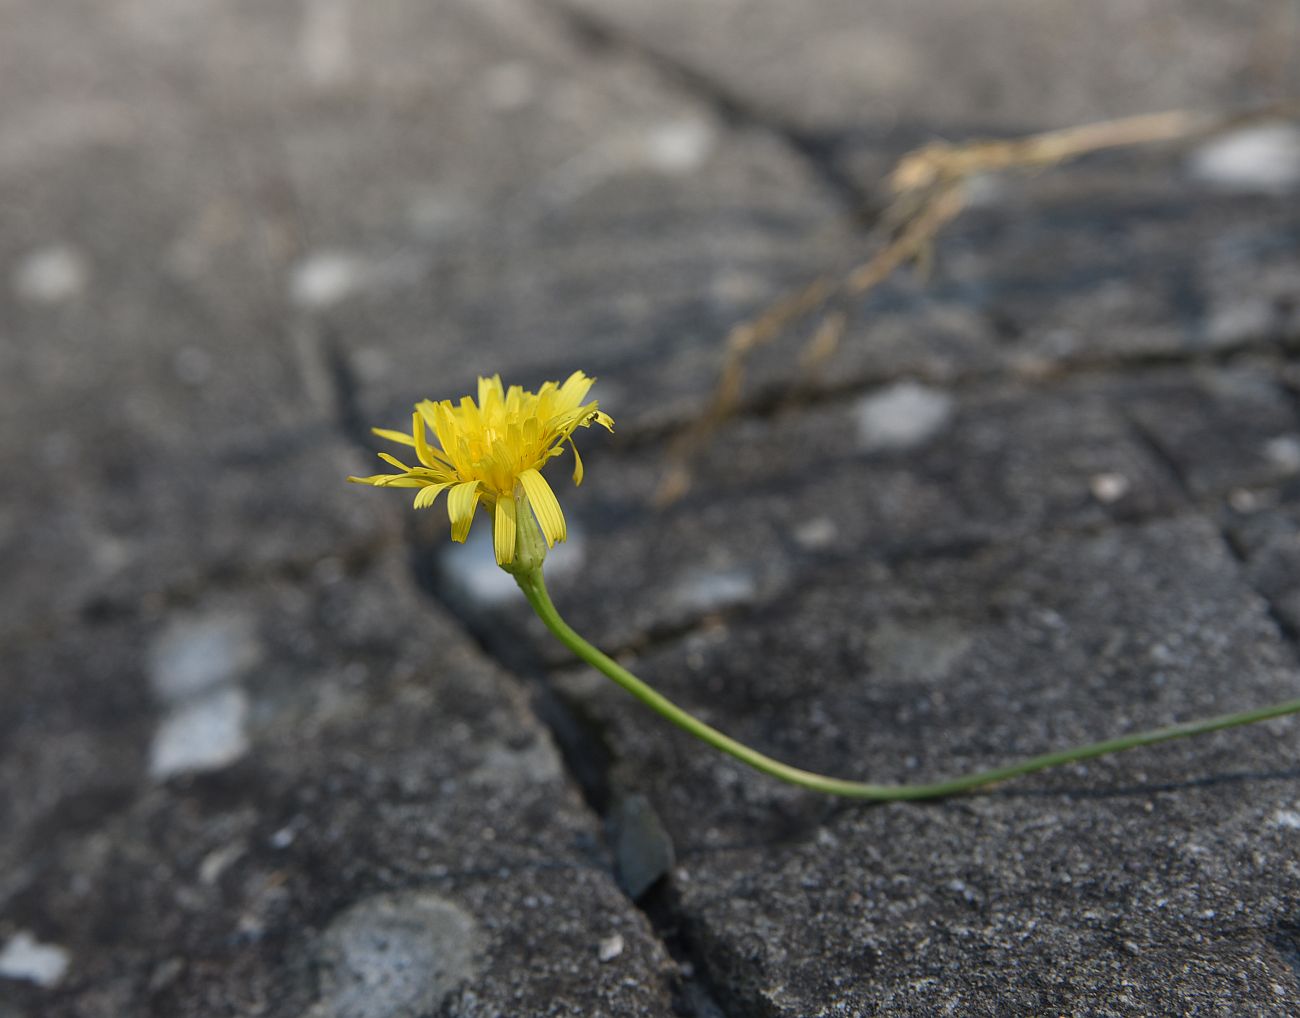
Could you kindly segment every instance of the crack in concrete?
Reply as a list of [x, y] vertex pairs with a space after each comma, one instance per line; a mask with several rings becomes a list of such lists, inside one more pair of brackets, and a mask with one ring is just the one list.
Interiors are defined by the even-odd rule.
[[1232, 559], [1238, 564], [1243, 581], [1260, 599], [1297, 665], [1300, 665], [1300, 637], [1273, 600], [1249, 578], [1249, 553], [1237, 536], [1222, 521], [1222, 499], [1228, 492], [1215, 490], [1203, 498], [1197, 498], [1183, 467], [1163, 446], [1156, 437], [1138, 421], [1130, 417], [1127, 422], [1136, 439], [1151, 456], [1166, 469], [1195, 513], [1216, 531]]
[[836, 143], [832, 138], [809, 131], [750, 101], [691, 64], [685, 63], [609, 23], [557, 0], [537, 0], [537, 8], [550, 15], [577, 47], [593, 55], [617, 54], [641, 64], [661, 79], [709, 108], [721, 123], [731, 128], [759, 131], [777, 140], [797, 156], [861, 229], [873, 228], [879, 211], [875, 197], [852, 174], [845, 172], [835, 157]]
[[[404, 540], [409, 552], [410, 575], [414, 589], [449, 612], [485, 656], [518, 681], [529, 683], [533, 692], [530, 705], [535, 716], [555, 740], [570, 779], [577, 785], [588, 807], [604, 828], [609, 823], [613, 797], [609, 781], [613, 755], [598, 726], [574, 703], [559, 694], [549, 682], [547, 665], [539, 651], [524, 639], [504, 638], [491, 613], [468, 612], [444, 587], [431, 561], [432, 549], [412, 522], [407, 523]], [[323, 375], [331, 381], [332, 407], [340, 432], [356, 447], [369, 453], [369, 432], [362, 421], [357, 399], [358, 384], [345, 350], [325, 333], [304, 348], [323, 362]], [[701, 982], [680, 974], [669, 985], [678, 1012], [685, 1018], [730, 1018]], [[684, 952], [674, 931], [680, 928], [680, 917], [659, 914], [628, 897], [629, 904], [642, 912], [669, 956], [681, 962]], [[444, 875], [446, 879], [473, 876], [468, 874]], [[691, 958], [692, 966], [704, 960]]]
[[[431, 548], [411, 522], [403, 538], [408, 550], [414, 587], [453, 615], [486, 656], [519, 681], [532, 682], [534, 714], [556, 741], [568, 772], [595, 816], [608, 823], [616, 794], [632, 790], [611, 788], [612, 750], [599, 723], [577, 701], [558, 692], [549, 681], [550, 669], [539, 649], [516, 638], [505, 640], [491, 615], [468, 612], [445, 589], [430, 561]], [[1172, 368], [1223, 367], [1242, 357], [1271, 353], [1284, 358], [1290, 351], [1288, 337], [1271, 337], [1220, 350], [1153, 352], [1131, 356], [1102, 354], [1059, 362], [1034, 379], [1018, 378], [1003, 366], [932, 381], [949, 389], [977, 390], [1011, 382], [1046, 391], [1082, 377], [1162, 371]], [[663, 882], [641, 901], [628, 901], [643, 913], [668, 953], [682, 968], [673, 988], [677, 1010], [689, 1018], [722, 1018], [746, 1012], [747, 1003], [730, 999], [721, 981], [711, 974], [710, 952], [668, 881]], [[358, 398], [359, 386], [345, 349], [335, 336], [317, 331], [305, 346], [310, 369], [329, 381], [329, 411], [342, 435], [355, 447], [369, 453], [371, 449]], [[1194, 515], [1214, 524], [1231, 553], [1241, 562], [1244, 554], [1225, 527], [1214, 523], [1216, 496], [1195, 498], [1182, 469], [1153, 436], [1131, 419], [1127, 422], [1141, 445], [1172, 477], [1187, 503], [1174, 511], [1149, 513], [1130, 520], [1045, 528], [1035, 535], [1096, 533], [1120, 527]], [[799, 409], [844, 402], [876, 387], [898, 381], [899, 374], [882, 372], [837, 386], [821, 386], [800, 403]], [[648, 631], [622, 649], [643, 654], [687, 637], [713, 621], [717, 613], [707, 614]], [[968, 557], [997, 546], [1004, 539], [990, 538], [937, 549], [896, 549], [889, 561], [900, 564], [919, 559]], [[747, 400], [738, 417], [766, 419], [792, 410], [784, 393], [773, 390]], [[625, 431], [618, 453], [624, 455], [660, 444], [676, 429], [667, 425]], [[1277, 625], [1295, 651], [1296, 635], [1282, 622], [1270, 600], [1260, 593]], [[619, 39], [595, 25], [595, 42], [602, 46], [623, 46]], [[756, 116], [741, 108], [732, 117], [745, 124]], [[574, 30], [593, 32], [585, 18], [577, 19]], [[366, 553], [375, 555], [389, 544], [381, 540]], [[728, 103], [725, 94], [715, 102]], [[924, 373], [908, 373], [923, 380]]]
[[[791, 401], [788, 386], [774, 382], [743, 398], [726, 423], [772, 419], [803, 409], [831, 406], [854, 399], [879, 388], [907, 380], [958, 393], [980, 392], [1006, 385], [1019, 385], [1034, 391], [1046, 392], [1076, 381], [1122, 374], [1127, 378], [1179, 368], [1189, 369], [1227, 367], [1247, 359], [1277, 367], [1295, 354], [1295, 340], [1287, 336], [1267, 336], [1209, 350], [1157, 350], [1126, 354], [1107, 351], [1064, 358], [1027, 370], [1018, 370], [1014, 364], [994, 363], [985, 368], [961, 371], [955, 374], [918, 365], [899, 370], [887, 369], [847, 376], [837, 383], [822, 383], [802, 391], [796, 403]], [[691, 424], [680, 420], [621, 425], [617, 443], [611, 446], [618, 455], [666, 444]]]

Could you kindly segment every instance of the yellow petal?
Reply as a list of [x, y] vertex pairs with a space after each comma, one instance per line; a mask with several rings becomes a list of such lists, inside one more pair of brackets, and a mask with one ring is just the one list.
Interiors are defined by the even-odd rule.
[[[418, 403], [415, 408], [422, 416], [430, 428], [437, 434], [438, 420], [437, 404], [430, 400], [426, 399]], [[414, 444], [413, 437], [410, 444]]]
[[427, 467], [434, 467], [438, 464], [427, 442], [426, 430], [421, 413], [417, 409], [412, 416], [412, 432], [414, 439], [414, 443], [418, 458]]
[[416, 495], [414, 501], [414, 508], [420, 509], [429, 507], [433, 505], [438, 495], [445, 489], [451, 486], [449, 482], [426, 484]]
[[480, 481], [474, 480], [456, 484], [452, 487], [448, 497], [448, 509], [452, 530], [452, 540], [463, 543], [468, 535], [480, 496]]
[[379, 452], [378, 457], [387, 463], [405, 472], [410, 472], [411, 468], [400, 461], [393, 456], [387, 453]]
[[372, 433], [387, 440], [410, 446], [415, 445], [415, 440], [412, 435], [407, 434], [389, 429], [375, 427], [371, 429]]
[[581, 371], [574, 371], [566, 380], [560, 388], [560, 396], [565, 404], [575, 406], [580, 403], [596, 380], [587, 376]]
[[548, 483], [536, 469], [529, 469], [519, 473], [519, 479], [537, 518], [549, 548], [556, 542], [565, 540], [567, 533], [565, 521], [560, 505]]
[[382, 474], [368, 477], [348, 477], [349, 481], [380, 487], [422, 487], [428, 482], [401, 474]]
[[489, 378], [479, 377], [478, 382], [478, 405], [482, 410], [487, 407], [489, 401], [494, 398], [503, 402], [505, 398], [499, 373]]
[[584, 475], [584, 467], [575, 443], [570, 439], [569, 444], [574, 456], [575, 461], [573, 475], [573, 481], [575, 485], [581, 485]]
[[497, 564], [502, 565], [508, 564], [513, 560], [516, 542], [516, 503], [512, 497], [502, 497], [497, 500], [494, 522], [494, 542]]

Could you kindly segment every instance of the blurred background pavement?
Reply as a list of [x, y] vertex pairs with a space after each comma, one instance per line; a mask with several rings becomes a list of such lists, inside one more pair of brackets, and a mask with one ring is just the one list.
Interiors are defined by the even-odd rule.
[[[690, 1015], [1294, 1014], [1300, 1006], [1300, 788], [1292, 719], [1048, 773], [978, 797], [924, 806], [849, 806], [779, 786], [677, 735], [549, 644], [492, 560], [482, 519], [468, 546], [451, 546], [442, 508], [415, 516], [403, 498], [342, 483], [375, 465], [370, 425], [403, 427], [415, 399], [457, 397], [483, 372], [529, 386], [584, 369], [619, 432], [582, 437], [589, 480], [575, 493], [554, 477], [574, 535], [548, 568], [561, 612], [670, 696], [757, 748], [813, 769], [889, 782], [948, 775], [1088, 739], [1296, 696], [1300, 681], [1300, 125], [1282, 117], [1178, 144], [1132, 146], [1031, 173], [980, 174], [933, 246], [928, 274], [902, 270], [866, 293], [837, 295], [753, 355], [734, 416], [701, 442], [682, 498], [659, 499], [678, 429], [707, 410], [730, 330], [816, 278], [841, 279], [881, 246], [890, 168], [918, 145], [1023, 135], [1171, 108], [1225, 115], [1300, 95], [1300, 4], [1293, 0], [879, 0], [0, 0], [0, 993], [0, 1018], [163, 1016]], [[835, 330], [813, 376], [800, 375], [801, 352], [821, 328]]]

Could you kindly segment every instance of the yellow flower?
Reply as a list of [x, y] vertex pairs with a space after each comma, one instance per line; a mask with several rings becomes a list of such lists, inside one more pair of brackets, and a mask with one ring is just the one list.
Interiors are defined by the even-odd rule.
[[[420, 488], [414, 499], [415, 508], [431, 507], [439, 493], [449, 488], [447, 502], [453, 541], [466, 541], [478, 504], [482, 503], [494, 515], [494, 542], [497, 562], [504, 566], [514, 559], [519, 508], [533, 511], [548, 548], [567, 537], [566, 523], [557, 498], [539, 470], [552, 458], [561, 455], [566, 441], [575, 454], [574, 483], [581, 484], [584, 469], [571, 435], [577, 427], [589, 427], [593, 421], [613, 431], [613, 420], [598, 408], [598, 401], [582, 403], [594, 381], [577, 370], [562, 384], [547, 381], [536, 394], [514, 385], [504, 390], [499, 376], [478, 379], [478, 403], [466, 395], [459, 402], [422, 400], [414, 409], [411, 434], [379, 428], [372, 429], [376, 435], [414, 448], [421, 466], [411, 467], [385, 452], [378, 456], [401, 472], [364, 477], [348, 477], [349, 481], [383, 487]], [[438, 446], [429, 444], [426, 427], [433, 432]]]

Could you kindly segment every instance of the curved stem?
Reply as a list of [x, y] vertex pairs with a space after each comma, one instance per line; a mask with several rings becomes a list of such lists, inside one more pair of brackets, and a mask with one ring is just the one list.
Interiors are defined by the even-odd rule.
[[539, 617], [567, 648], [657, 713], [704, 742], [763, 773], [798, 786], [838, 796], [878, 801], [920, 800], [950, 796], [1032, 772], [1142, 746], [1243, 725], [1300, 712], [1300, 698], [1256, 709], [1173, 725], [1034, 756], [1012, 764], [933, 783], [888, 785], [840, 779], [797, 768], [762, 754], [705, 723], [670, 701], [581, 637], [558, 614], [545, 587], [540, 569], [516, 573], [516, 580]]

